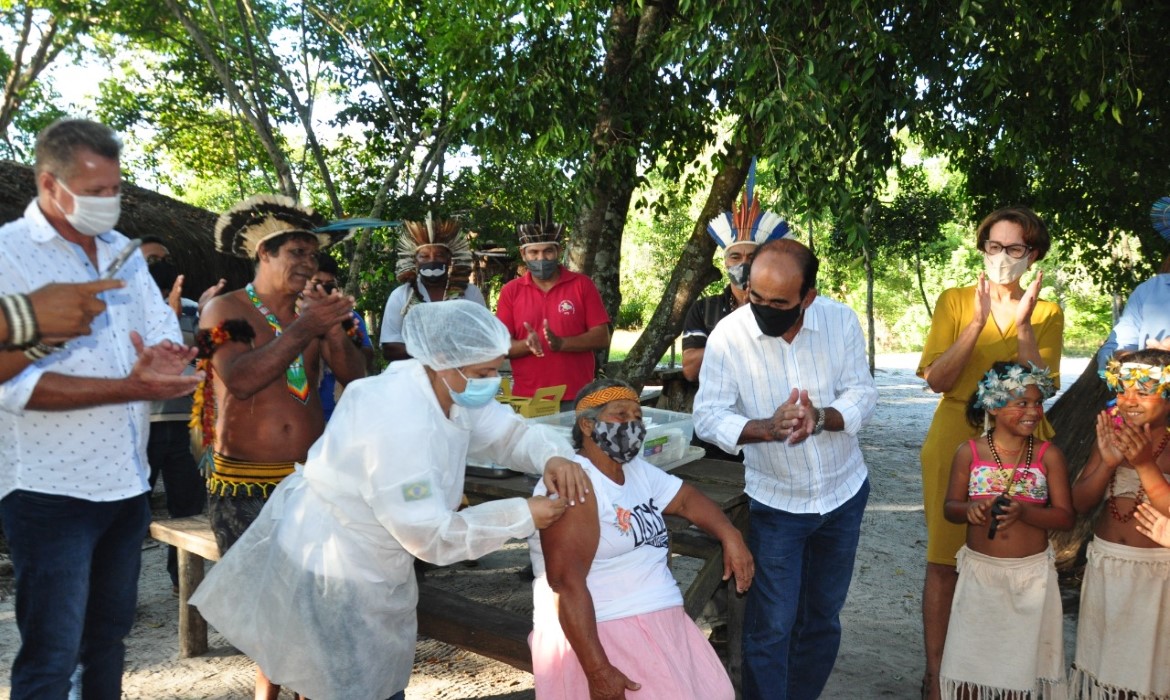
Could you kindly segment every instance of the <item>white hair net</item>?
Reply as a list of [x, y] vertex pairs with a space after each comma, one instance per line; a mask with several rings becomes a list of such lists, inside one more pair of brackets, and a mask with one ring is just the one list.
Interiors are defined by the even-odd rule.
[[402, 330], [407, 353], [427, 366], [437, 370], [455, 368], [489, 361], [508, 353], [511, 340], [508, 329], [482, 304], [462, 299], [416, 304], [405, 316]]

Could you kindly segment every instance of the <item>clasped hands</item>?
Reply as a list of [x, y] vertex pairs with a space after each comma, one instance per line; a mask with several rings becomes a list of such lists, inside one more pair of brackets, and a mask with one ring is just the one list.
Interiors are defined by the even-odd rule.
[[1124, 461], [1135, 467], [1154, 462], [1154, 450], [1155, 441], [1152, 430], [1148, 424], [1139, 428], [1131, 425], [1123, 420], [1119, 421], [1105, 409], [1097, 416], [1096, 429], [1098, 450], [1105, 466], [1110, 469], [1114, 469]]
[[525, 343], [528, 350], [534, 356], [541, 357], [545, 354], [541, 341], [542, 334], [545, 341], [553, 352], [559, 352], [563, 346], [564, 340], [553, 332], [548, 320], [545, 319], [540, 333], [529, 323], [525, 321], [524, 325], [527, 335], [525, 338]]
[[808, 438], [815, 428], [816, 410], [809, 399], [807, 390], [793, 388], [788, 399], [776, 409], [772, 417], [768, 420], [767, 431], [772, 440], [778, 441], [782, 440], [791, 445], [799, 444]]
[[331, 292], [326, 292], [322, 285], [309, 282], [303, 292], [303, 300], [298, 321], [304, 322], [314, 331], [314, 335], [321, 336], [333, 333], [346, 334], [340, 325], [351, 318], [355, 302], [352, 296], [346, 295], [335, 289]]

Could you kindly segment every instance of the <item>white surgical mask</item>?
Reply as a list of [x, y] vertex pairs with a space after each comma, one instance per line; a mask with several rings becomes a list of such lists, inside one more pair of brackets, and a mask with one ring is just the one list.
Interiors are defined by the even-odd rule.
[[1016, 259], [1010, 257], [1005, 250], [993, 255], [984, 253], [985, 270], [987, 277], [991, 282], [1003, 285], [1009, 285], [1019, 280], [1027, 269], [1031, 261], [1029, 255]]
[[58, 203], [57, 206], [68, 222], [79, 232], [87, 236], [96, 236], [111, 230], [117, 222], [120, 216], [120, 194], [111, 196], [80, 196], [71, 191], [62, 180], [57, 179], [58, 184], [74, 198], [74, 213], [65, 213], [63, 208]]

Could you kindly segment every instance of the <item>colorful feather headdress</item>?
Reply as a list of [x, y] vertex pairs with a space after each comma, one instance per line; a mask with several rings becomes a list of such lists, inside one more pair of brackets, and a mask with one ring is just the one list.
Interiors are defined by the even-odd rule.
[[1161, 197], [1152, 205], [1150, 216], [1153, 227], [1167, 242], [1170, 242], [1170, 197]]
[[289, 197], [278, 195], [256, 195], [237, 204], [220, 216], [215, 226], [215, 244], [218, 251], [249, 259], [255, 259], [261, 243], [282, 234], [300, 232], [316, 236], [322, 249], [346, 237], [348, 229], [329, 232], [316, 232], [317, 228], [328, 225], [328, 221], [309, 207], [301, 205]]
[[416, 254], [421, 247], [433, 245], [446, 248], [451, 253], [451, 265], [448, 275], [447, 288], [466, 289], [472, 269], [473, 257], [466, 234], [462, 232], [460, 221], [453, 219], [433, 219], [429, 211], [424, 222], [404, 221], [397, 243], [397, 253], [396, 276], [399, 282], [413, 282], [417, 276], [417, 265]]
[[741, 202], [734, 212], [724, 212], [709, 221], [707, 231], [721, 248], [726, 249], [730, 246], [738, 244], [749, 244], [757, 246], [767, 241], [782, 238], [789, 233], [789, 225], [785, 220], [773, 212], [761, 209], [759, 203], [754, 194], [756, 167], [756, 159], [753, 158]]
[[521, 251], [528, 245], [551, 243], [561, 246], [561, 239], [565, 226], [554, 222], [552, 216], [552, 205], [551, 201], [546, 204], [546, 210], [542, 216], [540, 204], [536, 203], [534, 222], [517, 225], [517, 232]]

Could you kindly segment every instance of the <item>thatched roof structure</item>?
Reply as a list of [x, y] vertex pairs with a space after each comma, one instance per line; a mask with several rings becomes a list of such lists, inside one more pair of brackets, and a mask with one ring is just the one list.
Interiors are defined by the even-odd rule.
[[[216, 252], [213, 243], [213, 232], [217, 214], [134, 185], [125, 184], [123, 188], [122, 213], [116, 229], [133, 238], [154, 235], [164, 239], [179, 270], [185, 274], [184, 296], [194, 299], [221, 277], [228, 280], [227, 289], [238, 289], [252, 279], [252, 266], [246, 261]], [[37, 195], [32, 167], [11, 161], [0, 160], [0, 225], [20, 218], [28, 204]]]

